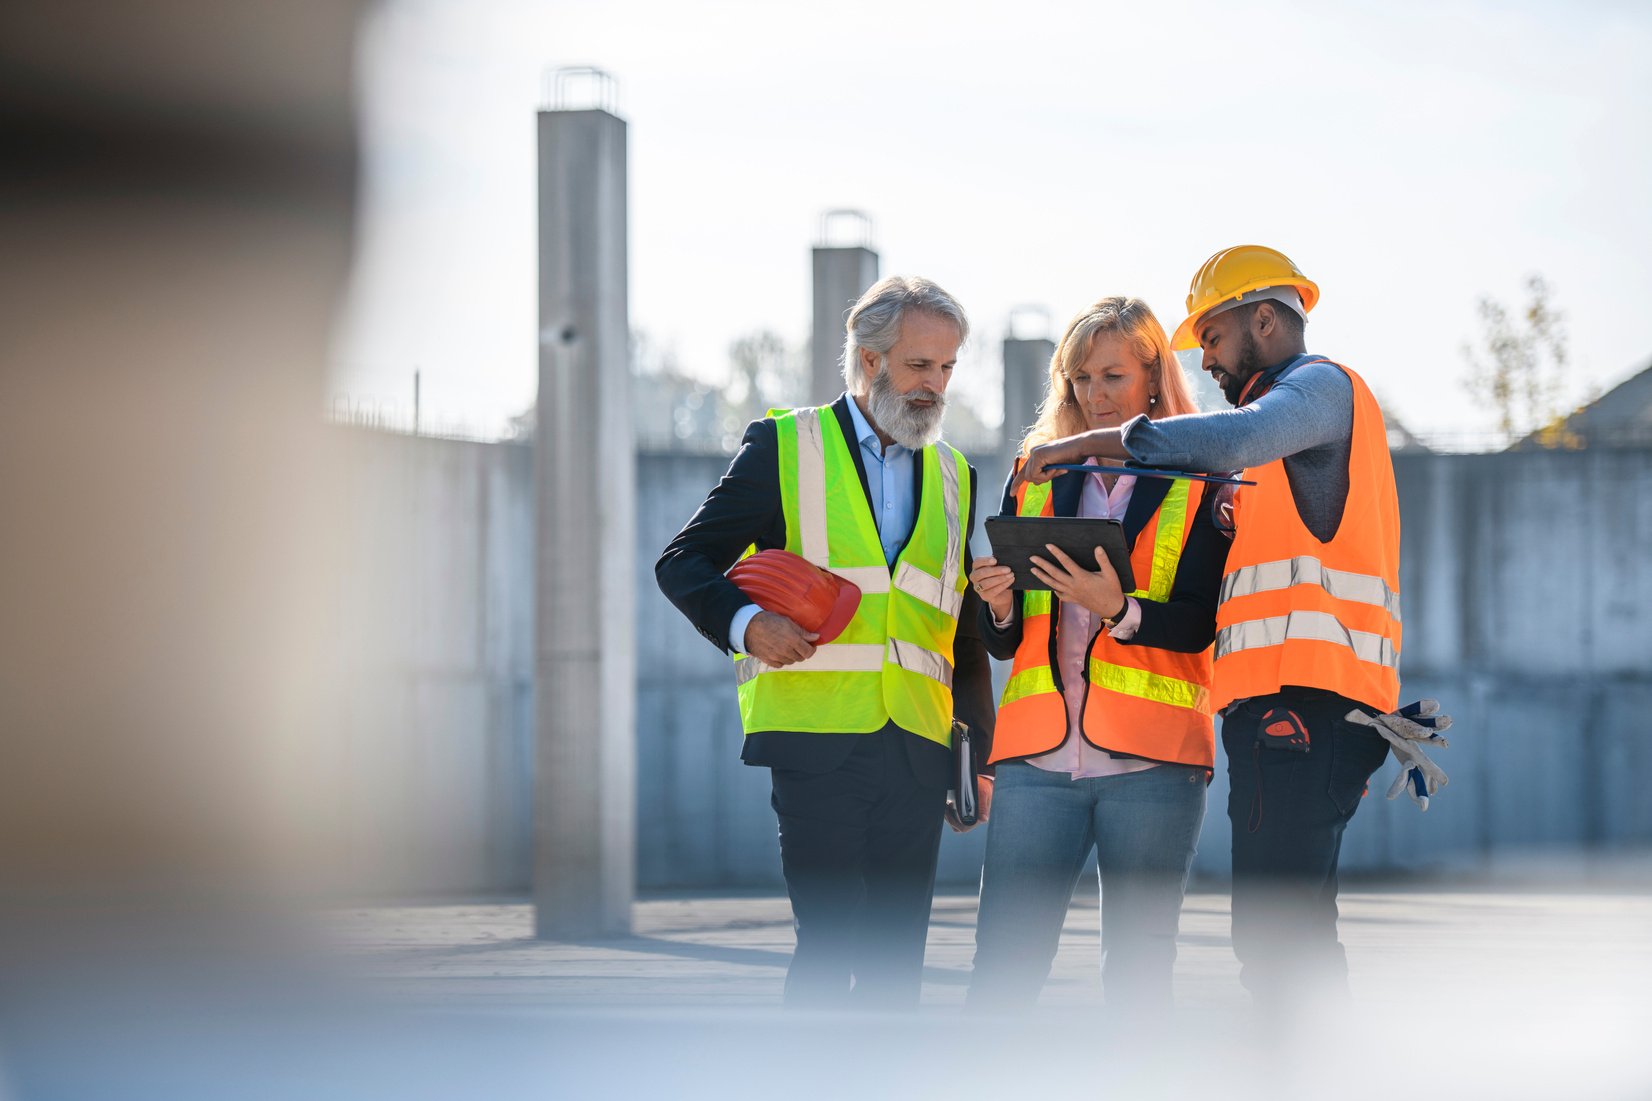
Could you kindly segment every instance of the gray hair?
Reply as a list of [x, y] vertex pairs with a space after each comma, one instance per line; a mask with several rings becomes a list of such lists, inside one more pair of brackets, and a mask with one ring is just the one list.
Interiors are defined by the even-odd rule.
[[884, 278], [864, 293], [850, 311], [846, 323], [846, 337], [842, 360], [842, 372], [847, 389], [853, 395], [861, 395], [866, 385], [864, 373], [859, 370], [859, 351], [865, 349], [877, 355], [881, 365], [898, 338], [903, 317], [908, 309], [926, 312], [951, 321], [959, 328], [960, 344], [968, 338], [969, 326], [966, 314], [957, 300], [930, 279], [898, 275]]

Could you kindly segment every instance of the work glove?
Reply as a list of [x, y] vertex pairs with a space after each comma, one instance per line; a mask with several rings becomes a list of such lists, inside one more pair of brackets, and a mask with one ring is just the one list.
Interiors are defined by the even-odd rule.
[[1440, 713], [1440, 706], [1437, 700], [1423, 699], [1406, 705], [1393, 712], [1372, 716], [1357, 708], [1347, 714], [1346, 720], [1369, 726], [1388, 741], [1401, 765], [1399, 773], [1386, 795], [1392, 801], [1403, 789], [1425, 813], [1432, 795], [1448, 783], [1448, 776], [1422, 751], [1423, 744], [1445, 748], [1450, 744], [1441, 734], [1452, 725], [1450, 717]]

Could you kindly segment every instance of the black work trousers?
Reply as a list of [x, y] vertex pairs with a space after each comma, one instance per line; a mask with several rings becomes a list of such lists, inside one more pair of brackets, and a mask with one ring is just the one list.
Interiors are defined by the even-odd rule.
[[[1241, 967], [1241, 980], [1260, 1008], [1287, 1011], [1347, 998], [1347, 962], [1337, 931], [1338, 864], [1342, 839], [1372, 776], [1388, 755], [1388, 743], [1364, 726], [1343, 718], [1360, 704], [1324, 690], [1289, 687], [1276, 694], [1242, 701], [1224, 717], [1222, 733], [1230, 783], [1228, 811], [1232, 827], [1232, 939]], [[1310, 734], [1305, 753], [1283, 747], [1284, 739], [1267, 734], [1263, 716], [1284, 711], [1295, 715]]]
[[828, 773], [772, 768], [772, 805], [778, 817], [782, 863], [793, 912], [797, 944], [786, 978], [784, 1002], [789, 1007], [911, 1008], [918, 1003], [946, 790], [922, 784], [913, 772], [904, 740], [915, 736], [891, 725], [862, 737], [843, 764]]

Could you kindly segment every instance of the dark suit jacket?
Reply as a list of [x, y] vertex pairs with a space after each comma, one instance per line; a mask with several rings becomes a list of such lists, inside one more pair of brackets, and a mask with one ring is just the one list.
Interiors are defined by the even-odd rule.
[[[660, 589], [705, 637], [728, 653], [727, 631], [736, 612], [751, 601], [724, 574], [748, 547], [785, 548], [786, 526], [779, 483], [777, 434], [773, 420], [752, 421], [726, 474], [656, 562], [655, 572]], [[994, 717], [989, 662], [977, 630], [979, 601], [972, 588], [965, 591], [954, 650], [954, 714], [971, 728], [977, 756], [984, 763], [989, 749]], [[854, 747], [857, 736], [782, 731], [749, 732], [741, 756], [749, 764], [825, 773], [839, 766]], [[941, 746], [912, 734], [904, 739], [914, 773], [927, 786], [949, 786], [950, 754]], [[871, 496], [845, 393], [830, 405], [846, 437], [870, 509]], [[970, 467], [970, 514], [964, 519], [965, 559], [969, 564], [968, 537], [973, 528], [977, 483], [974, 467]], [[922, 462], [914, 462], [915, 499], [922, 499]]]
[[[1140, 600], [1141, 620], [1135, 635], [1122, 643], [1193, 653], [1200, 652], [1213, 643], [1219, 590], [1230, 542], [1215, 526], [1210, 509], [1214, 486], [1203, 483], [1203, 491], [1194, 493], [1197, 513], [1167, 602]], [[1138, 478], [1122, 521], [1127, 544], [1134, 550], [1136, 539], [1168, 493], [1171, 481], [1160, 478]], [[1011, 623], [1002, 632], [995, 627], [990, 608], [981, 603], [978, 626], [987, 650], [996, 658], [1012, 659], [1022, 640], [1022, 601], [1015, 600]], [[1059, 474], [1052, 483], [1052, 509], [1056, 516], [1077, 516], [1085, 474], [1077, 471]], [[1003, 515], [1015, 515], [1017, 505], [1009, 488], [1014, 476], [1007, 480], [1000, 509]], [[1058, 686], [1061, 676], [1056, 655], [1056, 631], [1050, 631], [1050, 659]], [[1054, 608], [1059, 619], [1060, 601]]]

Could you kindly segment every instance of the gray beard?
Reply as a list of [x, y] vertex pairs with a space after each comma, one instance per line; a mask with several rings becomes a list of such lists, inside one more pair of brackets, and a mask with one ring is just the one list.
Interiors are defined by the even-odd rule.
[[876, 426], [902, 446], [915, 451], [940, 440], [946, 405], [945, 395], [920, 392], [922, 397], [933, 400], [933, 405], [926, 409], [911, 404], [913, 395], [902, 395], [895, 390], [885, 363], [871, 383], [868, 398], [868, 411]]

